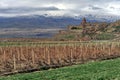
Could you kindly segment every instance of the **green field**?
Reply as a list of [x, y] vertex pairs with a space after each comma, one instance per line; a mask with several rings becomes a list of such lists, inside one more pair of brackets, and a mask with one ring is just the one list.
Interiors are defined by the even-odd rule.
[[116, 59], [103, 61], [91, 62], [89, 62], [85, 64], [78, 65], [74, 65], [70, 67], [66, 67], [57, 69], [49, 69], [51, 70], [37, 72], [29, 73], [18, 74], [10, 76], [4, 77], [0, 77], [0, 80], [120, 80], [120, 58]]
[[6, 47], [7, 45], [7, 47], [11, 46], [9, 47], [14, 46], [50, 46], [54, 45], [52, 46], [57, 45], [55, 46], [64, 45], [62, 46], [67, 45], [75, 45], [88, 44], [107, 44], [111, 43], [116, 44], [120, 44], [120, 41], [113, 41], [103, 40], [101, 41], [46, 41], [32, 42], [16, 42], [18, 41], [12, 42], [13, 41], [9, 42], [0, 42], [0, 48], [1, 46]]

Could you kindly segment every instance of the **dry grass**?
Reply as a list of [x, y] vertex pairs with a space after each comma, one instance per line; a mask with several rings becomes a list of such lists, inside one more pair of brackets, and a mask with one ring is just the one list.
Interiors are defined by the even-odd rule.
[[72, 64], [83, 63], [87, 61], [94, 60], [98, 60], [112, 58], [119, 57], [120, 55], [120, 42], [88, 42], [66, 43], [66, 45], [63, 41], [63, 43], [59, 42], [58, 44], [54, 44], [54, 43], [49, 44], [49, 42], [46, 42], [46, 45], [45, 43], [37, 44], [29, 46], [30, 45], [22, 46], [6, 46], [0, 47], [0, 74], [2, 74], [4, 72], [24, 71], [26, 70], [37, 69], [48, 67], [59, 66], [71, 65]]

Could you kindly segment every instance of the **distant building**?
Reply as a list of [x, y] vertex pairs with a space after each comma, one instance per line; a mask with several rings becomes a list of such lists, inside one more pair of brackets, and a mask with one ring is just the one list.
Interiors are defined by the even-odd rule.
[[81, 22], [80, 25], [72, 26], [73, 25], [69, 25], [67, 28], [67, 30], [71, 31], [69, 30], [79, 29], [83, 29], [87, 27], [90, 28], [91, 27], [91, 23], [88, 23], [85, 17], [84, 17]]
[[91, 23], [88, 23], [85, 17], [82, 19], [82, 21], [78, 27], [83, 28], [83, 29], [87, 27], [91, 27]]
[[86, 27], [87, 22], [85, 17], [84, 19], [83, 17], [81, 24], [79, 25], [83, 27], [83, 28]]

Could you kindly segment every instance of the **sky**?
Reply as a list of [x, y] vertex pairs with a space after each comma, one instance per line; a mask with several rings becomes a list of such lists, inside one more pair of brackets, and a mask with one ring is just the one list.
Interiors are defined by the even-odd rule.
[[113, 15], [120, 16], [120, 0], [0, 0], [0, 16], [8, 17], [17, 16], [39, 15], [43, 15], [58, 16], [76, 16], [89, 14], [96, 15]]

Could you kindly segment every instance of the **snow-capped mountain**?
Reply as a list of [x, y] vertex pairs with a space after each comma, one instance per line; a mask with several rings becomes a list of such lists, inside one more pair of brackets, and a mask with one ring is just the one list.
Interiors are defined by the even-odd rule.
[[50, 16], [46, 14], [41, 16], [37, 15], [31, 16], [27, 16], [11, 17], [0, 17], [0, 28], [4, 28], [8, 27], [9, 28], [13, 27], [22, 28], [64, 28], [68, 25], [79, 25], [83, 17], [85, 17], [86, 18], [88, 22], [113, 22], [120, 19], [120, 16], [112, 16], [100, 15], [102, 16], [98, 15], [93, 15], [89, 14], [85, 15], [73, 16]]

